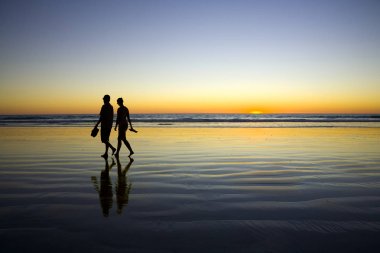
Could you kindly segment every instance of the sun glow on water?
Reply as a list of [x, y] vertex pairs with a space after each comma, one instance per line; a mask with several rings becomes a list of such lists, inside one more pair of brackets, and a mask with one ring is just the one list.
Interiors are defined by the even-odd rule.
[[264, 112], [255, 110], [253, 111], [251, 111], [250, 114], [261, 114]]

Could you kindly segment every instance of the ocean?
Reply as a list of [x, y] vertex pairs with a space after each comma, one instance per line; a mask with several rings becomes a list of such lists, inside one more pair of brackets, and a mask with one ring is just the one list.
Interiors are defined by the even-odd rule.
[[[155, 127], [238, 127], [249, 128], [276, 127], [274, 128], [289, 127], [380, 127], [380, 114], [132, 114], [131, 117], [132, 122], [139, 126], [148, 127], [150, 126]], [[0, 126], [91, 126], [95, 124], [99, 116], [95, 114], [58, 114], [56, 115], [0, 115]]]
[[[0, 116], [0, 241], [2, 252], [101, 252], [114, 253], [127, 252], [144, 253], [148, 252], [215, 253], [225, 252], [244, 253], [258, 252], [295, 253], [377, 252], [380, 247], [380, 115], [274, 114], [251, 115], [245, 114], [132, 114], [131, 119], [139, 133], [127, 132], [127, 138], [135, 153], [130, 159], [128, 149], [123, 145], [118, 158], [109, 153], [107, 160], [101, 157], [105, 150], [98, 135], [95, 139], [89, 135], [98, 115], [34, 115]], [[117, 146], [117, 132], [111, 131], [110, 143]]]

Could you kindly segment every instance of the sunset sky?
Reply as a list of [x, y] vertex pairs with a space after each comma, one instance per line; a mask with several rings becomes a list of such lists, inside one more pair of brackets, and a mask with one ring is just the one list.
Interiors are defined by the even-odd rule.
[[104, 93], [111, 95], [112, 104], [116, 107], [116, 98], [123, 97], [132, 113], [246, 113], [257, 111], [268, 113], [380, 113], [380, 0], [297, 0], [291, 1], [255, 0], [167, 0], [103, 1], [1, 0], [0, 8], [0, 114], [79, 113], [98, 113]]

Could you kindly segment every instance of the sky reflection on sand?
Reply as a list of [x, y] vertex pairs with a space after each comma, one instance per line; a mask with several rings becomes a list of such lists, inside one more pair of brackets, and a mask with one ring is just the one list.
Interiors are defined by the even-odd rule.
[[[103, 147], [98, 139], [90, 138], [88, 128], [4, 128], [0, 132], [0, 171], [2, 244], [4, 249], [24, 250], [32, 245], [42, 251], [88, 250], [116, 252], [127, 249], [138, 252], [157, 250], [188, 252], [196, 250], [207, 252], [250, 252], [267, 250], [276, 252], [315, 251], [335, 252], [342, 249], [347, 252], [368, 252], [379, 246], [380, 220], [378, 209], [380, 202], [380, 129], [329, 128], [307, 129], [251, 129], [139, 128], [139, 134], [130, 134], [130, 141], [136, 152], [133, 163], [127, 168], [129, 161], [126, 150], [122, 150], [120, 159], [109, 171], [109, 175], [112, 206], [104, 217], [102, 196], [94, 189], [94, 177], [100, 186], [100, 175], [105, 169], [105, 161], [100, 157]], [[15, 244], [15, 240], [24, 240], [24, 244]], [[110, 140], [115, 142], [113, 133]], [[109, 166], [113, 163], [109, 157]]]

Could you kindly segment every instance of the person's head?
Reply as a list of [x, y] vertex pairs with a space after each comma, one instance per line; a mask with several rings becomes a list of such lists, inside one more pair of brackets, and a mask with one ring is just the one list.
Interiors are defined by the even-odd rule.
[[108, 95], [104, 95], [103, 99], [104, 103], [109, 103], [110, 101], [110, 96]]
[[123, 106], [123, 99], [121, 97], [117, 99], [117, 104], [121, 106], [122, 104]]

